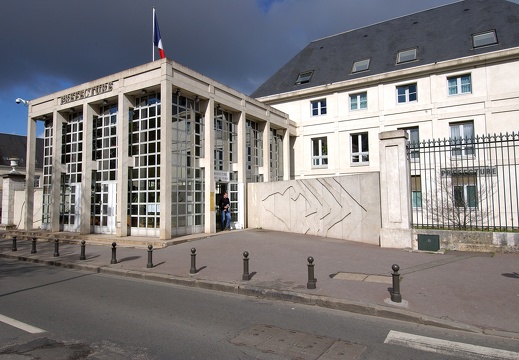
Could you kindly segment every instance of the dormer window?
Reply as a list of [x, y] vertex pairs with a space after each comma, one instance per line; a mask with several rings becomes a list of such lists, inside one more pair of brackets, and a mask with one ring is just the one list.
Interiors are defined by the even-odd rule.
[[354, 62], [351, 73], [354, 73], [368, 70], [369, 68], [370, 63], [370, 59], [363, 59], [365, 60], [356, 61]]
[[295, 85], [297, 85], [309, 83], [311, 79], [313, 74], [313, 69], [312, 71], [308, 71], [300, 73], [295, 83]]
[[417, 59], [417, 50], [416, 48], [414, 49], [402, 50], [398, 52], [397, 57], [397, 64], [403, 63], [415, 60]]
[[490, 45], [498, 43], [497, 42], [497, 38], [495, 30], [491, 30], [493, 31], [488, 31], [483, 33], [475, 34], [472, 35], [473, 45], [474, 48]]

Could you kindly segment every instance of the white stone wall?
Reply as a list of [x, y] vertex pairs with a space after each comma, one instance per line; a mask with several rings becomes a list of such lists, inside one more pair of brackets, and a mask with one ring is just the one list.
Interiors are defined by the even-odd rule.
[[379, 172], [330, 177], [263, 183], [248, 183], [248, 227], [290, 232], [362, 242], [378, 245], [381, 225]]
[[[18, 229], [25, 229], [25, 219], [24, 215], [25, 201], [25, 190], [15, 191], [14, 202], [14, 225], [16, 225]], [[41, 229], [42, 211], [42, 204], [43, 196], [41, 187], [33, 190], [34, 192], [33, 225], [32, 229]]]

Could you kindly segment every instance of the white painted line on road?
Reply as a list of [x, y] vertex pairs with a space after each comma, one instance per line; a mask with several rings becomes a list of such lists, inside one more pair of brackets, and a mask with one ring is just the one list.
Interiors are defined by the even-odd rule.
[[2, 322], [22, 330], [33, 334], [46, 332], [45, 331], [36, 327], [29, 325], [14, 319], [5, 316], [0, 314], [0, 322]]
[[506, 359], [519, 360], [519, 353], [498, 349], [450, 341], [414, 335], [391, 330], [383, 343], [404, 346], [424, 351], [461, 357], [469, 359], [474, 359], [475, 356], [482, 359]]

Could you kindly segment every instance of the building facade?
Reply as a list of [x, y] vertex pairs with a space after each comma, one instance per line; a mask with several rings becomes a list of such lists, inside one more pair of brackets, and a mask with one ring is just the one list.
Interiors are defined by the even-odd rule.
[[[213, 233], [220, 226], [218, 202], [224, 191], [228, 191], [231, 202], [233, 229], [246, 227], [246, 186], [247, 182], [277, 181], [289, 178], [289, 132], [295, 129], [285, 114], [167, 59], [157, 61], [29, 101], [27, 178], [32, 178], [35, 171], [36, 121], [44, 122], [42, 230], [113, 234], [121, 237], [130, 235], [158, 237], [166, 240], [173, 236], [200, 232]], [[29, 228], [41, 219], [33, 219], [33, 185], [27, 182], [25, 224]]]
[[[519, 69], [519, 5], [505, 0], [465, 0], [313, 41], [250, 95], [284, 112], [297, 124], [297, 136], [292, 140], [293, 154], [292, 180], [376, 171], [380, 170], [379, 134], [386, 131], [407, 130], [411, 149], [409, 155], [414, 169], [409, 178], [415, 224], [452, 227], [452, 217], [458, 217], [457, 224], [467, 227], [467, 222], [479, 221], [477, 228], [494, 229], [503, 227], [494, 220], [509, 221], [504, 228], [518, 230], [519, 224], [516, 148], [517, 136], [507, 138], [505, 148], [498, 150], [494, 146], [473, 145], [474, 139], [495, 134], [517, 133], [519, 129], [519, 83], [513, 80]], [[441, 149], [443, 158], [433, 162], [428, 158], [438, 156], [440, 152], [422, 150], [430, 143], [437, 143], [439, 139], [453, 141]], [[436, 217], [448, 211], [452, 216], [446, 222], [437, 222]], [[496, 136], [497, 142], [505, 143], [504, 138]], [[427, 195], [421, 193], [426, 188], [431, 189]], [[491, 147], [496, 155], [490, 156]]]

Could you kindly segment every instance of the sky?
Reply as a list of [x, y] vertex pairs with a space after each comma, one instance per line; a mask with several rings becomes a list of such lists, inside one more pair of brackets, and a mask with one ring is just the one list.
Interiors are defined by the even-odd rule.
[[[413, 13], [451, 3], [458, 0], [185, 0], [87, 0], [5, 0], [0, 3], [0, 42], [2, 50], [0, 60], [0, 133], [27, 135], [27, 107], [14, 101], [17, 97], [29, 100], [150, 62], [153, 56], [152, 29], [152, 8], [155, 7], [164, 49], [167, 57], [189, 68], [246, 94], [250, 94], [309, 43], [314, 40]], [[155, 59], [160, 58], [155, 49]]]

